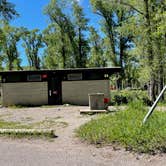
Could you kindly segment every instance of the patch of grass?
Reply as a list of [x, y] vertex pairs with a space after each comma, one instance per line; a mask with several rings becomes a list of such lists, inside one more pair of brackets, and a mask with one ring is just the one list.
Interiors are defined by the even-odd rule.
[[56, 108], [58, 106], [54, 105], [43, 105], [39, 107], [43, 108]]
[[[34, 133], [22, 132], [17, 132], [14, 131], [10, 132], [0, 133], [0, 136], [6, 136], [12, 138], [42, 138], [43, 139], [47, 138], [47, 139], [51, 138], [55, 138], [55, 137], [54, 133], [46, 132], [42, 133], [41, 131], [40, 133], [36, 131], [32, 132]], [[0, 120], [0, 129], [31, 129], [35, 128], [34, 124], [27, 124], [29, 125], [22, 124], [19, 122], [9, 122], [2, 120]], [[39, 128], [39, 125], [36, 124], [36, 128]], [[43, 127], [44, 129], [44, 126]]]
[[8, 107], [8, 108], [15, 109], [27, 108], [29, 106], [21, 105], [11, 105], [9, 106]]
[[0, 115], [0, 119], [3, 119], [4, 117], [8, 117], [12, 115], [12, 113], [5, 113], [7, 114], [2, 114]]
[[20, 121], [29, 122], [33, 120], [33, 118], [31, 117], [24, 117], [20, 119], [22, 120]]
[[42, 132], [34, 131], [30, 133], [30, 132], [23, 131], [23, 132], [12, 131], [8, 131], [10, 132], [0, 133], [0, 136], [4, 136], [7, 137], [5, 136], [12, 138], [27, 138], [29, 139], [34, 138], [49, 139], [54, 138], [56, 137], [54, 133], [52, 132], [47, 131], [49, 132]]
[[166, 105], [166, 101], [160, 101], [157, 105], [157, 106], [161, 106], [165, 107]]
[[63, 127], [64, 128], [68, 126], [68, 123], [66, 122], [61, 121], [60, 123], [59, 121], [59, 126]]
[[142, 125], [142, 121], [146, 113], [145, 107], [142, 103], [138, 102], [136, 103], [131, 103], [127, 109], [127, 110], [101, 116], [99, 118], [92, 120], [86, 124], [81, 126], [76, 132], [78, 136], [87, 141], [93, 144], [101, 144], [101, 145], [113, 143], [120, 145], [126, 148], [126, 150], [132, 150], [136, 152], [145, 153], [149, 153], [153, 154], [157, 152], [166, 152], [166, 113], [158, 111], [154, 112], [145, 125]]
[[64, 128], [68, 126], [68, 123], [67, 122], [59, 121], [54, 121], [56, 120], [46, 118], [45, 120], [31, 124], [32, 127], [35, 128], [42, 128], [40, 129], [44, 128], [47, 129], [51, 128], [62, 127]]
[[58, 116], [54, 117], [46, 117], [45, 120], [57, 120], [63, 118], [61, 116]]
[[8, 108], [15, 109], [28, 108], [35, 107], [39, 107], [41, 105], [37, 105], [27, 104], [17, 104], [15, 105], [11, 105], [7, 106]]
[[19, 122], [9, 122], [2, 120], [0, 120], [0, 129], [4, 129], [2, 128], [9, 129], [22, 129], [22, 128], [26, 129], [30, 129], [31, 127], [28, 125], [24, 125]]

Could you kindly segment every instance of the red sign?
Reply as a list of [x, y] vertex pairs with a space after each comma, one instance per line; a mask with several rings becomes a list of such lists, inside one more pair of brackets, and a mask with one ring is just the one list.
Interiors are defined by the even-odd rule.
[[43, 79], [47, 78], [47, 74], [43, 74], [42, 77]]

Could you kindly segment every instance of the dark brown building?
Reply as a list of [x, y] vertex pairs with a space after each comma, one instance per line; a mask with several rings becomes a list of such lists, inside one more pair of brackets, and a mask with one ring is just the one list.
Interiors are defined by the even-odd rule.
[[75, 69], [53, 70], [26, 71], [10, 71], [0, 72], [2, 85], [2, 106], [15, 105], [42, 105], [46, 104], [53, 105], [67, 103], [81, 105], [88, 105], [88, 93], [104, 93], [105, 97], [109, 98], [110, 91], [109, 88], [109, 77], [113, 74], [120, 72], [120, 67], [114, 68], [91, 68]]

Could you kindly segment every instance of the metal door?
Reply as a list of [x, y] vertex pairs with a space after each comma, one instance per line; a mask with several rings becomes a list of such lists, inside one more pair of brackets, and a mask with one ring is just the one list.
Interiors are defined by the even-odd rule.
[[53, 77], [49, 80], [48, 85], [48, 104], [51, 105], [58, 105], [62, 104], [62, 88], [61, 81], [60, 79], [56, 77]]

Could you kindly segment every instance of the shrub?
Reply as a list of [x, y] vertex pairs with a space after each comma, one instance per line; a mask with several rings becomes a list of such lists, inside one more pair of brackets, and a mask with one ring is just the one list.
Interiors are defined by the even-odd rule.
[[111, 100], [110, 104], [113, 105], [118, 105], [125, 104], [135, 101], [141, 101], [145, 104], [148, 105], [152, 104], [151, 103], [149, 99], [146, 91], [138, 90], [123, 90], [119, 91], [111, 91]]

